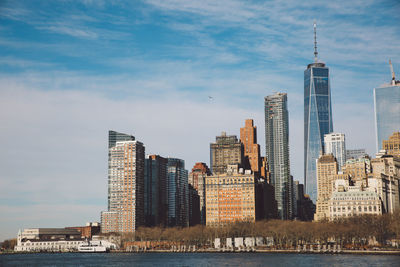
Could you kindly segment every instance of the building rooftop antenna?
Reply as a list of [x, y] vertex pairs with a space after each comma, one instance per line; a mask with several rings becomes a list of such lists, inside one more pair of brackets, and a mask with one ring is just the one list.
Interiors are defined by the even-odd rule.
[[317, 43], [316, 27], [317, 25], [316, 26], [316, 22], [315, 19], [313, 24], [314, 30], [314, 59], [316, 64], [318, 61]]

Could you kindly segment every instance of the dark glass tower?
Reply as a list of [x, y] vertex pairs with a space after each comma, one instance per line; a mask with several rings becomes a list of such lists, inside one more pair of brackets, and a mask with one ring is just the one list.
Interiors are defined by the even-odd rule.
[[316, 44], [316, 26], [314, 23], [315, 58], [315, 62], [308, 65], [306, 70], [304, 72], [304, 180], [307, 194], [309, 194], [311, 200], [315, 203], [317, 198], [317, 188], [316, 165], [316, 161], [319, 157], [320, 153], [324, 151], [324, 135], [332, 132], [333, 130], [330, 83], [329, 78], [329, 69], [324, 63], [318, 62]]

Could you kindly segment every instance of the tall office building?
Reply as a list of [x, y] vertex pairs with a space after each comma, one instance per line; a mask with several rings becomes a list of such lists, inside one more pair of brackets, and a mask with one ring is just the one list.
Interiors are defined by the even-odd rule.
[[165, 226], [167, 225], [167, 213], [168, 209], [167, 194], [167, 166], [168, 160], [158, 155], [148, 155], [145, 160], [145, 172], [144, 195], [145, 201], [144, 205], [145, 215], [145, 220], [146, 226], [156, 226], [160, 225]]
[[376, 147], [378, 153], [382, 148], [382, 144], [383, 140], [387, 140], [393, 133], [400, 130], [400, 81], [396, 81], [394, 72], [390, 61], [389, 61], [392, 73], [392, 80], [390, 84], [385, 84], [378, 88], [374, 88], [374, 96], [375, 118], [376, 142]]
[[260, 172], [260, 164], [261, 166], [260, 157], [260, 147], [257, 143], [257, 128], [254, 124], [252, 119], [245, 119], [245, 127], [240, 129], [240, 140], [244, 146], [244, 153], [246, 164], [250, 165], [244, 167], [247, 169], [251, 169], [253, 172], [258, 173]]
[[109, 133], [109, 150], [108, 173], [108, 211], [102, 213], [102, 232], [134, 232], [139, 226], [144, 224], [144, 174], [145, 150], [144, 145], [140, 142], [133, 139], [135, 137], [111, 131]]
[[211, 175], [211, 173], [208, 167], [205, 163], [199, 162], [197, 162], [192, 169], [192, 170], [189, 174], [189, 184], [192, 185], [195, 190], [197, 190], [199, 197], [200, 205], [199, 203], [200, 215], [200, 221], [201, 225], [206, 223], [205, 196], [205, 183], [206, 177]]
[[400, 157], [400, 132], [394, 132], [393, 135], [390, 136], [388, 140], [383, 140], [383, 149], [387, 151], [387, 154], [395, 156]]
[[289, 125], [287, 103], [287, 93], [276, 93], [276, 94], [265, 97], [265, 127], [266, 155], [268, 160], [271, 182], [275, 189], [275, 197], [277, 202], [278, 216], [282, 219], [292, 219], [292, 190], [290, 173], [289, 152]]
[[168, 197], [168, 226], [180, 226], [184, 227], [189, 225], [189, 197], [188, 176], [188, 172], [185, 168], [184, 160], [175, 158], [168, 158], [167, 191]]
[[242, 166], [244, 156], [243, 151], [243, 144], [239, 141], [235, 135], [231, 135], [227, 136], [226, 132], [222, 132], [221, 136], [216, 136], [216, 142], [210, 144], [210, 152], [211, 172], [214, 174], [222, 174], [226, 173], [227, 166], [231, 164], [238, 164]]
[[333, 154], [333, 155], [337, 160], [337, 161], [339, 169], [340, 171], [342, 167], [345, 163], [346, 161], [346, 152], [345, 139], [345, 135], [341, 133], [330, 133], [324, 135], [325, 154]]
[[304, 174], [306, 193], [309, 194], [311, 200], [316, 201], [317, 197], [317, 186], [316, 163], [321, 151], [324, 152], [324, 135], [332, 132], [333, 130], [331, 98], [331, 92], [329, 76], [329, 68], [323, 63], [318, 61], [318, 54], [316, 44], [316, 24], [314, 24], [314, 55], [315, 59], [314, 63], [308, 64], [307, 68], [304, 72]]
[[321, 155], [317, 161], [317, 176], [318, 194], [316, 204], [316, 214], [314, 219], [318, 221], [329, 218], [329, 200], [333, 191], [333, 185], [334, 181], [337, 177], [338, 171], [338, 165], [335, 157], [331, 154], [327, 154], [325, 155]]

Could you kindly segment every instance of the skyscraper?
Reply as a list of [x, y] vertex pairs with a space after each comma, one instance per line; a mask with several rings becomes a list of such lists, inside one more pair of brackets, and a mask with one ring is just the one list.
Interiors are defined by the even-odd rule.
[[275, 197], [277, 202], [278, 216], [282, 219], [291, 219], [292, 215], [292, 188], [290, 180], [289, 149], [289, 127], [287, 103], [287, 93], [276, 93], [276, 94], [265, 97], [265, 127], [266, 155], [268, 160], [271, 177], [271, 182], [275, 189]]
[[168, 200], [168, 226], [180, 226], [184, 227], [189, 225], [189, 197], [188, 176], [188, 172], [185, 168], [185, 164], [184, 160], [175, 158], [168, 158], [168, 180], [167, 184]]
[[319, 156], [321, 151], [324, 152], [324, 135], [333, 131], [331, 99], [331, 93], [329, 77], [329, 68], [323, 63], [318, 61], [318, 54], [316, 44], [316, 24], [314, 24], [314, 41], [315, 45], [314, 55], [315, 59], [314, 63], [309, 64], [304, 72], [304, 176], [306, 191], [309, 195], [311, 200], [316, 201], [317, 197], [316, 161]]
[[243, 151], [243, 144], [239, 141], [235, 135], [231, 135], [227, 136], [225, 131], [221, 133], [221, 136], [216, 136], [216, 142], [210, 144], [210, 154], [211, 170], [212, 174], [222, 174], [226, 173], [227, 166], [231, 164], [239, 164], [242, 168], [243, 158], [244, 158]]
[[244, 154], [246, 162], [250, 166], [245, 166], [246, 170], [248, 168], [252, 170], [253, 172], [258, 173], [260, 172], [260, 164], [261, 166], [260, 157], [260, 147], [257, 143], [257, 128], [255, 127], [252, 119], [245, 119], [245, 127], [240, 129], [240, 140], [244, 146]]
[[388, 140], [391, 135], [395, 132], [400, 130], [400, 81], [395, 81], [395, 76], [391, 62], [389, 61], [392, 73], [392, 80], [390, 84], [385, 84], [378, 88], [374, 88], [374, 96], [375, 118], [376, 140], [376, 147], [378, 153], [382, 148], [382, 144], [383, 140]]
[[144, 145], [140, 142], [133, 139], [135, 137], [111, 131], [109, 133], [108, 187], [108, 211], [102, 213], [102, 232], [134, 232], [139, 226], [144, 224], [144, 172], [145, 150]]
[[337, 160], [339, 170], [341, 170], [342, 166], [346, 163], [346, 152], [345, 139], [345, 135], [341, 133], [330, 133], [324, 135], [325, 154], [333, 154], [333, 155]]
[[168, 209], [167, 194], [167, 164], [168, 160], [158, 155], [148, 155], [145, 160], [145, 179], [144, 188], [145, 202], [144, 206], [145, 210], [145, 217], [146, 225], [149, 226], [163, 225], [163, 226], [167, 225], [167, 213]]
[[387, 152], [387, 154], [395, 156], [400, 157], [400, 132], [394, 132], [393, 135], [390, 136], [388, 140], [383, 140], [383, 150], [384, 148]]

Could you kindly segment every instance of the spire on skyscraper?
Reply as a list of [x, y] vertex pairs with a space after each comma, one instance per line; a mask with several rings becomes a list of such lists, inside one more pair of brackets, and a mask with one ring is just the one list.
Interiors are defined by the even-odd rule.
[[316, 27], [317, 25], [316, 26], [316, 22], [315, 19], [313, 24], [314, 30], [314, 59], [316, 64], [318, 61], [317, 43]]

